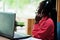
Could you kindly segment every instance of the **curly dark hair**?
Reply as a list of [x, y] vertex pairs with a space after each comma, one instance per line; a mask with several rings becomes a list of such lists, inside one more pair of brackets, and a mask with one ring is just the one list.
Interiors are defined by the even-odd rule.
[[[57, 14], [55, 6], [54, 8], [55, 3], [54, 5], [52, 1], [42, 1], [39, 5], [37, 12], [37, 14], [42, 14], [40, 13], [45, 14], [42, 16], [47, 16], [51, 18], [54, 22], [56, 25], [57, 19]], [[35, 19], [35, 20], [39, 20], [37, 21], [39, 22], [41, 18], [40, 18], [36, 16]]]

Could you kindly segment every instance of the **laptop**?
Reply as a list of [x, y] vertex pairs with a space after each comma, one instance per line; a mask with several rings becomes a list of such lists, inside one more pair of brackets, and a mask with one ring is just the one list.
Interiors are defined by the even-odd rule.
[[15, 32], [14, 29], [15, 25], [13, 24], [15, 24], [15, 20], [16, 14], [14, 13], [2, 12], [0, 12], [0, 36], [2, 36], [6, 37], [10, 39], [21, 39], [30, 37], [32, 36], [20, 33]]

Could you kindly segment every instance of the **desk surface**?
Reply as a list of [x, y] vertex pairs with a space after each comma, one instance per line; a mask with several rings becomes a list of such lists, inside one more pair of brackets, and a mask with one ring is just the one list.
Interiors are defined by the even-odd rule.
[[0, 35], [0, 40], [10, 40], [4, 37], [1, 37]]

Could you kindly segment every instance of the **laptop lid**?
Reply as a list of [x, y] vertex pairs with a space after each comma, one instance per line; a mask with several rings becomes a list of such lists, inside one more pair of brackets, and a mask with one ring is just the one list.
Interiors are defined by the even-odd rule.
[[8, 38], [13, 38], [14, 34], [14, 28], [15, 16], [17, 14], [13, 13], [1, 12], [0, 13], [0, 35]]

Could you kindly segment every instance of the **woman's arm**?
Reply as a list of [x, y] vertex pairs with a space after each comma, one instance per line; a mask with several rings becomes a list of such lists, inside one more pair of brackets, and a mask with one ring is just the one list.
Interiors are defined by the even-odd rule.
[[49, 34], [53, 28], [52, 27], [52, 22], [50, 20], [48, 21], [43, 25], [42, 25], [40, 29], [40, 26], [37, 24], [35, 24], [33, 29], [32, 32], [33, 37], [39, 38], [43, 38]]

